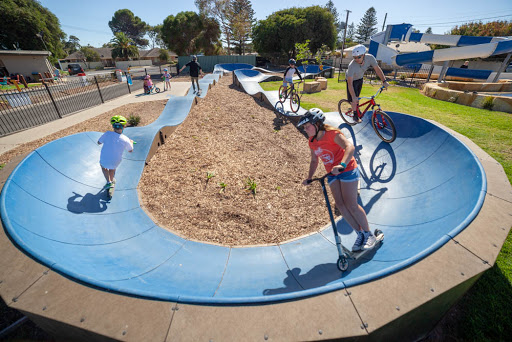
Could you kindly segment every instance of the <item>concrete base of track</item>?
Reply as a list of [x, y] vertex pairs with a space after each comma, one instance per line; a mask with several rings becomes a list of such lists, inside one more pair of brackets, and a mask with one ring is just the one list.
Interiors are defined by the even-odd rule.
[[[194, 305], [137, 298], [109, 292], [76, 282], [35, 261], [18, 249], [6, 235], [4, 229], [0, 229], [0, 294], [8, 306], [22, 312], [42, 328], [59, 340], [94, 341], [128, 340], [133, 341], [210, 340], [303, 340], [345, 339], [358, 340], [416, 340], [424, 336], [433, 328], [446, 312], [475, 282], [483, 273], [493, 265], [512, 224], [512, 188], [500, 164], [468, 139], [452, 131], [450, 131], [472, 149], [484, 167], [488, 181], [487, 194], [479, 214], [467, 228], [432, 254], [409, 267], [391, 275], [372, 282], [309, 298], [272, 304], [250, 305]], [[17, 158], [0, 170], [1, 186], [22, 158]]]

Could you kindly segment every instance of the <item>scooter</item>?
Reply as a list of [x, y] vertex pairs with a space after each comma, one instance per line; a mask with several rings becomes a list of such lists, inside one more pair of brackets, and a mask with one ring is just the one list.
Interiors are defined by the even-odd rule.
[[378, 229], [375, 229], [374, 234], [376, 238], [376, 244], [374, 248], [353, 252], [348, 249], [341, 243], [341, 239], [338, 234], [332, 210], [328, 196], [325, 183], [325, 179], [329, 176], [334, 176], [330, 172], [319, 178], [314, 178], [307, 182], [310, 183], [318, 180], [321, 184], [326, 203], [335, 239], [339, 257], [337, 263], [337, 267], [342, 273], [348, 269], [349, 264], [348, 260], [356, 260], [375, 248], [383, 241], [384, 235], [382, 231]]

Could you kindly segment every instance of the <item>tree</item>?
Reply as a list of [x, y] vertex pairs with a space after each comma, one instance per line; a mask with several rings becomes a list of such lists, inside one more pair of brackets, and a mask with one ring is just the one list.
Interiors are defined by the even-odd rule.
[[261, 20], [253, 27], [253, 41], [255, 50], [260, 53], [280, 55], [285, 55], [291, 58], [295, 53], [295, 44], [310, 40], [309, 48], [314, 54], [324, 44], [333, 49], [335, 45], [336, 37], [336, 29], [334, 25], [334, 19], [331, 13], [327, 10], [319, 6], [313, 6], [304, 8], [291, 8], [275, 12], [269, 16], [265, 20]]
[[228, 14], [229, 22], [229, 26], [230, 34], [233, 38], [233, 44], [235, 47], [235, 51], [239, 54], [245, 54], [248, 43], [251, 39], [252, 33], [252, 27], [254, 23], [254, 12], [250, 0], [232, 0], [229, 15]]
[[483, 24], [485, 23], [479, 22], [474, 22], [463, 24], [459, 26], [454, 27], [449, 34], [454, 35], [477, 36], [489, 36], [493, 37], [502, 36], [512, 36], [512, 22], [504, 21], [494, 21]]
[[[100, 56], [98, 52], [94, 50], [91, 46], [85, 46], [80, 48], [80, 50], [78, 54], [81, 59], [85, 62], [96, 62], [100, 61]], [[88, 66], [90, 70], [90, 63], [89, 64]]]
[[425, 32], [427, 34], [432, 34], [432, 28], [430, 27], [429, 26]]
[[117, 32], [114, 37], [111, 41], [113, 48], [111, 53], [113, 59], [119, 58], [124, 60], [128, 60], [132, 57], [137, 57], [139, 54], [138, 49], [133, 40], [128, 37], [125, 33], [121, 32]]
[[167, 50], [164, 49], [160, 49], [159, 52], [159, 57], [160, 61], [167, 62], [169, 60], [170, 56]]
[[232, 33], [230, 29], [229, 22], [230, 10], [231, 4], [231, 0], [195, 0], [195, 4], [198, 9], [201, 16], [208, 17], [212, 18], [218, 22], [220, 30], [223, 36], [227, 46], [228, 54], [230, 54], [231, 47]]
[[332, 0], [328, 0], [327, 4], [325, 6], [326, 9], [333, 15], [335, 28], [336, 26], [337, 37], [337, 39], [341, 32], [345, 27], [345, 23], [340, 21], [338, 12]]
[[155, 45], [160, 46], [162, 45], [161, 34], [161, 32], [162, 24], [154, 26], [149, 26], [147, 32], [148, 36], [150, 37], [151, 43], [152, 48], [155, 48]]
[[367, 41], [371, 36], [377, 32], [377, 27], [376, 29], [377, 22], [376, 11], [374, 7], [370, 7], [365, 13], [360, 23], [357, 27], [355, 35], [356, 35], [356, 39], [359, 43], [363, 43]]
[[81, 45], [79, 44], [79, 40], [76, 36], [72, 35], [70, 35], [69, 38], [69, 40], [64, 43], [64, 49], [68, 55], [69, 55], [77, 51], [81, 48]]
[[58, 18], [51, 12], [37, 1], [33, 0], [1, 0], [0, 3], [1, 22], [0, 27], [0, 49], [13, 49], [13, 46], [25, 50], [39, 50], [50, 51], [52, 55], [49, 58], [52, 63], [56, 62], [58, 58], [63, 58], [67, 55], [63, 48], [64, 46], [63, 41], [67, 36], [61, 29]]
[[114, 34], [121, 32], [125, 34], [129, 38], [134, 41], [137, 46], [142, 47], [146, 46], [150, 43], [148, 40], [143, 38], [146, 33], [148, 26], [145, 22], [142, 21], [139, 17], [134, 15], [130, 10], [126, 9], [122, 9], [115, 12], [112, 20], [108, 22], [108, 24]]
[[355, 31], [355, 26], [353, 22], [348, 26], [348, 27], [346, 38], [348, 42], [348, 40], [352, 41], [354, 39]]
[[175, 52], [179, 55], [191, 54], [195, 54], [202, 51], [206, 54], [214, 54], [218, 52], [220, 33], [219, 24], [212, 18], [206, 17], [202, 15], [201, 16], [194, 12], [188, 11], [179, 13], [175, 16], [170, 14], [164, 21], [161, 31], [163, 41], [167, 47]]

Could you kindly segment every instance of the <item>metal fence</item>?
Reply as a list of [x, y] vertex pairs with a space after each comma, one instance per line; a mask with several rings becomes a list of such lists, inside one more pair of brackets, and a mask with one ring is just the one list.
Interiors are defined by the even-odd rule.
[[[382, 69], [388, 81], [401, 86], [410, 87], [421, 88], [423, 84], [429, 81], [432, 77], [433, 65], [423, 64], [418, 64], [402, 67], [398, 67], [391, 69]], [[380, 82], [380, 81], [373, 68], [369, 68], [364, 75], [364, 81], [371, 84], [373, 81]], [[341, 71], [338, 75], [338, 82], [345, 81], [345, 76], [344, 71], [348, 70], [348, 64], [343, 64], [341, 67]]]
[[[71, 113], [92, 107], [142, 88], [145, 70], [132, 75], [132, 86], [125, 81], [121, 80], [113, 73], [91, 76], [78, 76], [47, 80], [41, 86], [0, 91], [0, 137], [39, 125], [61, 118]], [[157, 70], [155, 77], [160, 77]]]

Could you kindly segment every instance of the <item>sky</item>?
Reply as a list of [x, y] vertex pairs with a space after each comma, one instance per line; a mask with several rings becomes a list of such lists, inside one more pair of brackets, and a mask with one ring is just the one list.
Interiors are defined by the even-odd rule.
[[[386, 15], [386, 24], [410, 23], [422, 33], [430, 26], [434, 34], [445, 34], [454, 26], [473, 21], [480, 21], [485, 22], [499, 20], [512, 21], [512, 0], [431, 0], [421, 1], [415, 0], [359, 1], [333, 0], [341, 21], [345, 21], [347, 10], [350, 10], [348, 23], [354, 23], [356, 27], [367, 10], [371, 7], [375, 8], [378, 21], [377, 28], [381, 30]], [[73, 35], [79, 38], [81, 45], [91, 45], [95, 47], [100, 47], [111, 40], [113, 36], [108, 24], [116, 10], [127, 8], [148, 24], [155, 25], [162, 24], [166, 17], [184, 11], [198, 11], [193, 0], [154, 0], [150, 1], [134, 0], [89, 0], [85, 2], [74, 0], [64, 2], [60, 0], [40, 0], [41, 4], [55, 14], [59, 20], [63, 31], [68, 35]], [[282, 9], [293, 7], [306, 7], [316, 5], [325, 6], [328, 0], [291, 0], [285, 1], [265, 0], [251, 0], [252, 6], [257, 20], [263, 20], [271, 14]]]

